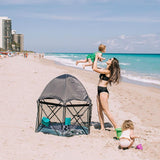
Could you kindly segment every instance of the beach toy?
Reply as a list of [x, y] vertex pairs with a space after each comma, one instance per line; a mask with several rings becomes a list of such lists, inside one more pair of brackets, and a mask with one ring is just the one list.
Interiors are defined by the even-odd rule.
[[45, 117], [43, 117], [42, 120], [42, 124], [48, 127], [49, 127], [50, 123], [50, 119], [49, 119]]
[[67, 118], [66, 116], [65, 121], [65, 125], [70, 125], [71, 123], [71, 118]]
[[117, 139], [119, 139], [122, 133], [122, 129], [120, 128], [116, 128], [115, 131], [116, 129]]
[[69, 127], [71, 124], [71, 118], [67, 117], [65, 119], [65, 125], [63, 127], [64, 130], [66, 131], [70, 129], [70, 127]]
[[143, 148], [142, 144], [138, 144], [136, 147], [136, 149], [143, 150]]

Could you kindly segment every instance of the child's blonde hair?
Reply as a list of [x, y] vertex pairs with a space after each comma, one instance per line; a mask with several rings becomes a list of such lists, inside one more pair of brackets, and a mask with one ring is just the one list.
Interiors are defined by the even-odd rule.
[[132, 121], [130, 120], [125, 120], [122, 125], [122, 131], [129, 129], [133, 129], [132, 130], [134, 129], [134, 125]]
[[101, 52], [105, 50], [106, 48], [107, 47], [103, 44], [100, 44], [98, 49], [100, 50], [98, 51], [102, 51]]

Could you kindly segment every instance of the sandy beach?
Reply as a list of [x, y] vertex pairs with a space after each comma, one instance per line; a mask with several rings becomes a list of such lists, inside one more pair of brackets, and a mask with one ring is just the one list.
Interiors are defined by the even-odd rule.
[[[37, 104], [36, 102], [46, 85], [54, 78], [62, 74], [70, 74], [79, 79], [86, 89], [92, 101], [92, 124], [99, 122], [98, 118], [96, 101], [97, 85], [99, 76], [97, 73], [56, 64], [52, 61], [36, 58], [32, 55], [29, 55], [27, 59], [20, 55], [18, 56], [0, 59], [0, 107], [1, 111], [0, 114], [1, 119], [0, 124], [1, 129], [0, 132], [0, 160], [76, 160], [105, 160], [109, 159], [114, 160], [133, 160], [137, 159], [142, 160], [160, 160], [160, 154], [159, 152], [160, 148], [160, 98], [160, 89], [121, 82], [120, 84], [109, 87], [110, 94], [109, 97], [109, 108], [120, 128], [124, 120], [131, 119], [135, 125], [135, 134], [141, 136], [141, 138], [137, 139], [134, 145], [141, 143], [143, 146], [143, 151], [132, 148], [128, 150], [122, 150], [118, 149], [119, 140], [114, 139], [116, 134], [113, 128], [108, 128], [104, 131], [97, 130], [93, 124], [91, 127], [91, 132], [89, 135], [85, 135], [69, 137], [61, 137], [52, 135], [44, 134], [41, 132], [35, 134], [35, 127], [37, 112]], [[105, 116], [105, 123], [109, 123], [108, 119]]]

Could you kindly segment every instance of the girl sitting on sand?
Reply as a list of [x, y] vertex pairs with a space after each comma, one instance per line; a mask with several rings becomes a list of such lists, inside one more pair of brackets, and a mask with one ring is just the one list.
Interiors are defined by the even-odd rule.
[[133, 144], [135, 140], [135, 138], [139, 138], [139, 137], [134, 135], [134, 125], [132, 121], [130, 120], [125, 120], [123, 124], [122, 125], [122, 133], [119, 139], [120, 139], [120, 148], [123, 149], [129, 149]]

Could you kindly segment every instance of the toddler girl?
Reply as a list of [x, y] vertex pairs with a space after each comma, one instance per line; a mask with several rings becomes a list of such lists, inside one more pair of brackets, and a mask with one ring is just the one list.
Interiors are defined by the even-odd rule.
[[134, 133], [134, 125], [132, 121], [130, 120], [125, 120], [123, 124], [122, 125], [122, 133], [119, 139], [120, 139], [120, 148], [125, 149], [129, 149], [133, 144], [135, 140], [135, 138], [138, 138], [138, 136], [135, 136]]

